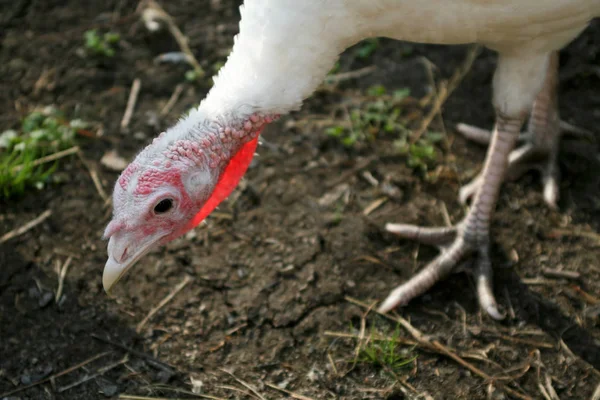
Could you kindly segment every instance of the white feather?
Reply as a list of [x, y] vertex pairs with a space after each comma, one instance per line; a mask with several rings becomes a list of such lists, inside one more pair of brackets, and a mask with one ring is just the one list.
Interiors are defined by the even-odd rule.
[[215, 85], [200, 108], [209, 114], [220, 113], [224, 110], [265, 111], [272, 113], [282, 113], [298, 108], [304, 99], [313, 92], [333, 65], [338, 55], [361, 36], [356, 26], [356, 19], [347, 3], [342, 1], [251, 0], [240, 7], [241, 14], [240, 33], [236, 36], [232, 52], [227, 62], [214, 79]]

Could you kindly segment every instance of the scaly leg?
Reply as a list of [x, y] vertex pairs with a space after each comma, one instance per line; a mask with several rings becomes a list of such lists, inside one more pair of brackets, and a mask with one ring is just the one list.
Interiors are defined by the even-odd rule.
[[518, 138], [523, 119], [508, 119], [499, 114], [482, 175], [482, 184], [471, 209], [463, 221], [453, 228], [422, 228], [417, 226], [400, 224], [387, 224], [386, 229], [404, 238], [438, 246], [442, 253], [433, 261], [408, 281], [393, 290], [381, 306], [380, 311], [385, 312], [399, 305], [406, 304], [409, 300], [422, 294], [452, 271], [460, 260], [473, 253], [477, 253], [477, 268], [476, 274], [478, 299], [483, 309], [495, 319], [503, 319], [503, 315], [498, 309], [492, 290], [492, 269], [489, 254], [489, 232], [490, 220], [508, 164], [508, 158]]
[[[550, 58], [544, 84], [535, 101], [530, 115], [527, 132], [520, 137], [526, 143], [510, 153], [507, 171], [507, 179], [517, 179], [526, 172], [532, 169], [539, 170], [542, 176], [543, 186], [543, 197], [548, 206], [555, 209], [559, 193], [559, 170], [557, 162], [558, 151], [561, 134], [557, 100], [558, 66], [558, 53], [553, 53]], [[465, 124], [459, 124], [456, 129], [469, 139], [482, 144], [489, 144], [491, 136], [489, 131]], [[481, 174], [468, 184], [462, 187], [459, 193], [460, 202], [465, 203], [475, 195], [482, 182]]]
[[470, 255], [476, 255], [475, 273], [478, 301], [483, 309], [493, 318], [501, 320], [505, 316], [499, 311], [492, 289], [492, 268], [489, 254], [490, 236], [490, 221], [499, 195], [499, 191], [509, 166], [509, 157], [514, 148], [524, 121], [544, 83], [551, 57], [547, 54], [535, 53], [532, 49], [522, 48], [517, 52], [513, 51], [500, 55], [494, 78], [493, 103], [496, 110], [496, 122], [480, 181], [472, 206], [463, 220], [453, 228], [422, 228], [414, 225], [396, 224], [387, 224], [386, 229], [404, 238], [438, 246], [442, 253], [408, 281], [394, 289], [383, 302], [379, 308], [380, 312], [386, 312], [399, 305], [403, 305], [430, 289], [435, 283], [450, 273], [460, 261]]

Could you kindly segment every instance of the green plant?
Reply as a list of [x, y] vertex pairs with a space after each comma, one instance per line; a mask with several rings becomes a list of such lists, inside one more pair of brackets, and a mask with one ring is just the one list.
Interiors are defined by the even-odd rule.
[[35, 111], [26, 116], [23, 120], [19, 131], [11, 130], [4, 131], [0, 135], [0, 195], [6, 198], [23, 193], [27, 187], [33, 186], [42, 189], [56, 168], [57, 162], [50, 164], [38, 162], [41, 158], [73, 146], [75, 133], [79, 129], [87, 127], [83, 121], [75, 119], [67, 122], [55, 108], [47, 108], [42, 111]]
[[411, 143], [406, 136], [400, 138], [394, 141], [394, 147], [399, 153], [407, 156], [407, 165], [411, 168], [419, 170], [424, 173], [428, 170], [431, 164], [436, 161], [438, 152], [434, 144], [441, 142], [444, 138], [443, 133], [433, 132], [426, 131], [416, 142]]
[[379, 46], [379, 42], [378, 38], [370, 38], [361, 42], [358, 46], [356, 52], [356, 56], [361, 59], [367, 59], [376, 51]]
[[205, 72], [201, 69], [191, 69], [185, 72], [185, 79], [190, 82], [193, 82], [198, 81], [201, 79], [205, 76]]
[[88, 53], [98, 56], [105, 57], [113, 57], [115, 54], [115, 50], [114, 46], [120, 41], [120, 35], [117, 33], [109, 32], [102, 34], [104, 35], [99, 34], [97, 30], [89, 30], [84, 33], [85, 47]]
[[405, 348], [400, 346], [399, 337], [400, 339], [400, 328], [398, 325], [391, 337], [382, 337], [376, 334], [373, 328], [369, 342], [361, 350], [358, 357], [358, 361], [365, 364], [371, 364], [383, 368], [388, 372], [394, 372], [412, 363], [417, 357], [416, 355], [411, 357], [410, 354], [413, 348]]
[[400, 103], [409, 95], [408, 89], [398, 90], [389, 95], [386, 94], [386, 89], [381, 85], [377, 85], [370, 87], [367, 91], [367, 100], [358, 106], [349, 110], [349, 114], [351, 126], [347, 128], [342, 125], [337, 125], [326, 129], [325, 133], [332, 137], [338, 138], [341, 143], [347, 147], [352, 147], [358, 143], [372, 141], [380, 132], [401, 134], [400, 133], [406, 131], [400, 119], [401, 111]]
[[328, 73], [328, 75], [333, 75], [339, 72], [341, 67], [341, 65], [339, 61], [336, 61], [332, 68], [331, 69]]
[[349, 121], [345, 124], [341, 123], [325, 129], [325, 133], [329, 136], [337, 139], [344, 146], [350, 148], [363, 143], [372, 141], [382, 134], [386, 134], [394, 139], [393, 146], [396, 152], [406, 157], [406, 162], [409, 167], [425, 174], [438, 157], [438, 151], [435, 145], [444, 139], [444, 135], [440, 133], [427, 131], [417, 140], [413, 142], [410, 135], [411, 131], [405, 127], [404, 113], [404, 101], [409, 97], [410, 93], [408, 89], [401, 89], [388, 93], [385, 87], [381, 85], [374, 85], [367, 89], [365, 100], [348, 109]]

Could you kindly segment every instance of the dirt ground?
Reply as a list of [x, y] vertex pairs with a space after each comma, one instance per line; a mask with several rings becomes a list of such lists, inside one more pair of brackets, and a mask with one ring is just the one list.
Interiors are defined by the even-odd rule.
[[[410, 88], [413, 97], [422, 98], [430, 86], [422, 56], [433, 62], [437, 79], [448, 79], [462, 62], [468, 47], [425, 46], [383, 40], [369, 59], [357, 58], [352, 48], [342, 56], [339, 73], [374, 65], [373, 72], [317, 92], [298, 113], [283, 118], [264, 133], [265, 142], [242, 185], [205, 225], [144, 258], [109, 298], [102, 289], [101, 278], [107, 247], [100, 237], [110, 215], [81, 160], [75, 156], [58, 169], [63, 182], [19, 199], [0, 202], [0, 235], [19, 227], [50, 208], [53, 216], [27, 233], [0, 245], [0, 399], [97, 399], [133, 395], [160, 398], [194, 398], [401, 399], [405, 398], [476, 399], [529, 398], [589, 399], [600, 383], [600, 180], [597, 142], [600, 116], [600, 21], [596, 21], [561, 54], [560, 101], [562, 120], [596, 133], [587, 143], [566, 138], [560, 160], [562, 175], [559, 210], [549, 210], [542, 201], [538, 174], [532, 173], [505, 185], [493, 220], [495, 293], [511, 315], [504, 322], [493, 321], [478, 309], [469, 274], [456, 274], [398, 312], [416, 328], [492, 378], [486, 379], [441, 352], [403, 344], [397, 348], [416, 360], [395, 370], [354, 356], [364, 315], [365, 336], [393, 336], [396, 324], [351, 302], [350, 296], [370, 305], [436, 255], [435, 250], [397, 239], [382, 230], [385, 221], [443, 225], [443, 204], [454, 222], [465, 213], [457, 200], [457, 189], [479, 170], [485, 150], [455, 135], [454, 125], [462, 121], [489, 127], [494, 121], [489, 99], [495, 54], [484, 50], [442, 110], [450, 145], [438, 162], [438, 179], [427, 181], [406, 166], [405, 158], [389, 151], [391, 140], [382, 135], [376, 142], [346, 150], [317, 123], [376, 83], [390, 90]], [[17, 127], [21, 118], [34, 107], [54, 104], [70, 116], [94, 122], [100, 137], [77, 140], [108, 193], [118, 175], [99, 165], [101, 156], [113, 148], [128, 159], [205, 95], [211, 81], [192, 85], [183, 79], [187, 66], [152, 62], [159, 53], [178, 50], [168, 33], [148, 34], [135, 13], [135, 0], [86, 1], [18, 0], [0, 9], [0, 130]], [[225, 58], [237, 30], [238, 2], [177, 0], [161, 2], [190, 40], [191, 47], [207, 71]], [[84, 30], [94, 28], [119, 32], [122, 37], [115, 59], [96, 61], [78, 56]], [[122, 132], [119, 126], [133, 79], [140, 78], [142, 86], [129, 131]], [[188, 276], [188, 284], [138, 330], [137, 325]], [[53, 300], [59, 283], [56, 268], [72, 257], [60, 302]], [[178, 84], [183, 84], [183, 94], [166, 117], [158, 115]], [[580, 279], [553, 278], [542, 274], [543, 268], [579, 272]], [[366, 175], [395, 189], [394, 194], [368, 182]], [[383, 197], [385, 202], [366, 216], [364, 210]], [[320, 201], [337, 192], [343, 195], [329, 204]], [[398, 337], [411, 338], [402, 328]], [[96, 357], [80, 368], [68, 369]]]

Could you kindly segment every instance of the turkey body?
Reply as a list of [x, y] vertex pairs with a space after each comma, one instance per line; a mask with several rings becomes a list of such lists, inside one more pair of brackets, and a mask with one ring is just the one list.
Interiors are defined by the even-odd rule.
[[[483, 171], [473, 182], [461, 189], [460, 200], [472, 199], [471, 207], [462, 221], [452, 227], [430, 228], [401, 224], [387, 224], [386, 229], [403, 238], [437, 246], [441, 254], [409, 280], [394, 289], [379, 308], [383, 312], [404, 304], [423, 293], [452, 271], [463, 258], [476, 257], [473, 270], [480, 306], [494, 319], [504, 318], [493, 296], [491, 260], [489, 256], [490, 224], [502, 182], [507, 174], [533, 167], [542, 171], [544, 201], [551, 207], [556, 207], [559, 174], [556, 163], [560, 136], [557, 94], [558, 51], [577, 36], [594, 17], [600, 16], [600, 0], [247, 0], [241, 8], [240, 30], [228, 60], [214, 79], [214, 85], [199, 107], [157, 138], [139, 154], [121, 176], [113, 194], [113, 219], [104, 234], [110, 239], [103, 283], [107, 290], [150, 249], [178, 237], [201, 221], [233, 188], [249, 164], [260, 131], [277, 117], [299, 108], [304, 100], [312, 94], [345, 49], [365, 38], [382, 37], [414, 42], [446, 45], [477, 43], [496, 51], [498, 55], [491, 100], [496, 112], [496, 123], [492, 133], [474, 127], [459, 125], [458, 130], [471, 139], [489, 144]], [[523, 124], [528, 117], [528, 141], [515, 149]], [[218, 185], [227, 181], [226, 190]]]

